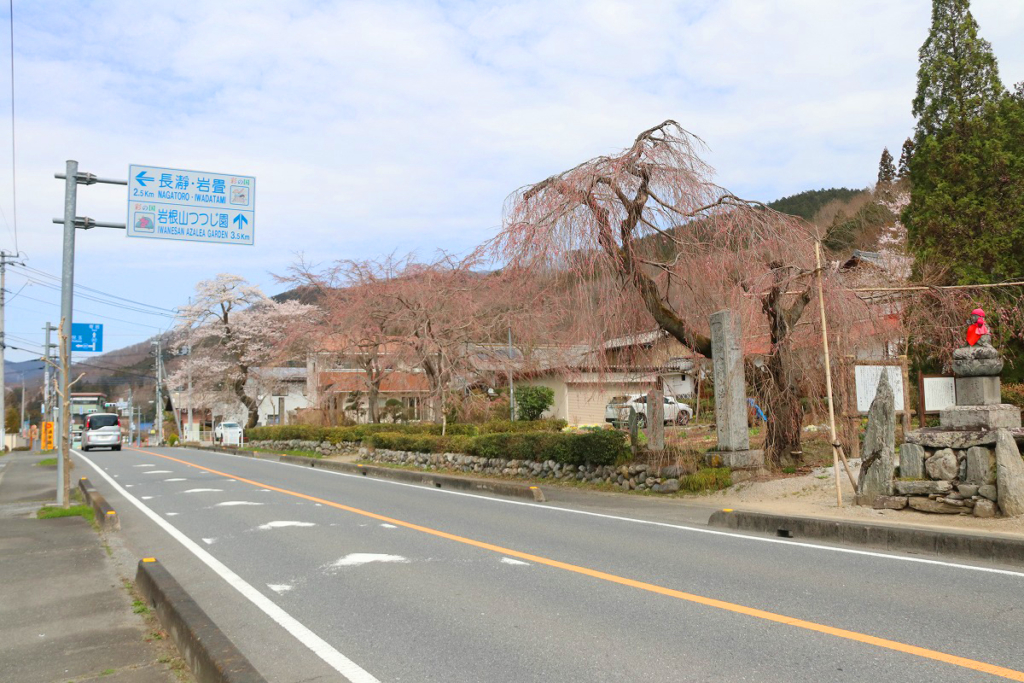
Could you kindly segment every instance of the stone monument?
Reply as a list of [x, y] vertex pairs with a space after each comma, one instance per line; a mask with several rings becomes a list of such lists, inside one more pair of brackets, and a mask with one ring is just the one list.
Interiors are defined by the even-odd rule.
[[900, 451], [900, 477], [895, 483], [896, 493], [904, 497], [905, 505], [921, 511], [950, 514], [971, 514], [981, 517], [992, 517], [999, 509], [1006, 516], [1024, 515], [1024, 465], [1015, 440], [1024, 439], [1020, 408], [1001, 402], [1000, 381], [1003, 359], [993, 345], [983, 309], [972, 310], [966, 337], [967, 345], [952, 352], [956, 391], [956, 405], [940, 411], [940, 426], [920, 429], [907, 433]]
[[763, 451], [750, 449], [747, 415], [747, 406], [740, 324], [733, 311], [725, 310], [712, 314], [710, 318], [713, 370], [715, 394], [715, 414], [718, 449], [708, 453], [705, 459], [709, 465], [742, 469], [763, 467], [764, 461]]
[[895, 462], [895, 414], [894, 395], [886, 373], [882, 371], [876, 394], [869, 408], [867, 428], [863, 446], [863, 458], [857, 488], [857, 503], [863, 505], [873, 505], [879, 496], [891, 496], [894, 490]]

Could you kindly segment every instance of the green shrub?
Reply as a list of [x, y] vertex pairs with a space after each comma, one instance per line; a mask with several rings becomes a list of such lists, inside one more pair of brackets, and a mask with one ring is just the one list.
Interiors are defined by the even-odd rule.
[[168, 445], [171, 446], [175, 446], [178, 442], [179, 440], [177, 435], [172, 434], [168, 438]]
[[538, 386], [523, 386], [516, 388], [515, 395], [516, 412], [519, 420], [537, 420], [554, 402], [554, 390], [548, 387]]
[[[321, 427], [309, 425], [292, 425], [256, 427], [247, 431], [249, 441], [286, 441], [293, 440], [341, 442], [361, 442], [373, 434], [384, 433], [422, 435], [441, 435], [442, 425], [433, 423], [408, 423], [402, 424], [385, 423], [381, 424], [365, 424], [346, 427]], [[447, 425], [446, 435], [465, 435], [472, 436], [478, 433], [477, 425], [456, 423]]]
[[481, 457], [539, 461], [552, 460], [564, 464], [579, 465], [587, 463], [598, 465], [614, 464], [628, 455], [625, 433], [613, 430], [603, 430], [591, 432], [573, 433], [549, 432], [530, 432], [486, 434], [475, 438], [473, 454]]
[[702, 468], [695, 473], [680, 478], [680, 489], [686, 491], [700, 493], [704, 493], [718, 490], [732, 486], [730, 468]]
[[531, 432], [541, 431], [560, 432], [568, 425], [564, 419], [541, 419], [539, 420], [525, 421], [495, 420], [489, 421], [479, 426], [479, 434], [506, 433]]
[[1020, 408], [1024, 408], [1024, 384], [1018, 383], [1005, 383], [1001, 385], [1001, 399], [1004, 404], [1010, 404]]

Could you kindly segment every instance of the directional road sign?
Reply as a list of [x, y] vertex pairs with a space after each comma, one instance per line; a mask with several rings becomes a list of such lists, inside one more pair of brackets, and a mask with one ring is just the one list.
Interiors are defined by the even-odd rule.
[[103, 324], [76, 323], [72, 323], [71, 338], [71, 351], [103, 352]]
[[252, 245], [254, 241], [255, 177], [241, 176], [133, 164], [129, 166], [127, 236], [132, 237], [183, 240], [231, 244]]

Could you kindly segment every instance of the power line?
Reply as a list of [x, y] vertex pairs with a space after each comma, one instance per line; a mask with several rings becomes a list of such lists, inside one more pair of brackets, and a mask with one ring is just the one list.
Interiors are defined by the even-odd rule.
[[[154, 325], [147, 325], [143, 323], [136, 323], [132, 321], [127, 321], [119, 317], [114, 317], [111, 315], [105, 315], [88, 310], [84, 310], [76, 307], [75, 312], [80, 313], [85, 313], [106, 319], [106, 321], [114, 321], [128, 325], [133, 325], [142, 328], [149, 328], [163, 332], [167, 330], [166, 328], [161, 328]], [[27, 294], [23, 294], [22, 298], [41, 303], [45, 303], [48, 306], [61, 306], [54, 301], [46, 301], [32, 297]]]
[[[174, 319], [174, 315], [170, 313], [149, 310], [103, 299], [92, 295], [79, 292], [77, 298], [119, 308], [118, 309], [159, 317]], [[61, 286], [44, 281], [35, 279], [30, 276], [22, 274], [26, 279], [26, 283], [35, 284], [44, 287], [53, 291], [61, 292]]]
[[[160, 315], [167, 317], [175, 317], [177, 311], [133, 300], [75, 283], [74, 287], [82, 297], [102, 303], [123, 307], [125, 303], [155, 311]], [[28, 279], [41, 285], [50, 287], [54, 289], [60, 289], [56, 283], [61, 281], [61, 277], [50, 274], [43, 271], [26, 265], [19, 267], [28, 273], [21, 273]], [[88, 292], [124, 303], [114, 303], [107, 301], [98, 301], [95, 297], [82, 292]], [[31, 275], [48, 278], [55, 283], [44, 282], [32, 279]], [[139, 311], [148, 313], [150, 311]]]

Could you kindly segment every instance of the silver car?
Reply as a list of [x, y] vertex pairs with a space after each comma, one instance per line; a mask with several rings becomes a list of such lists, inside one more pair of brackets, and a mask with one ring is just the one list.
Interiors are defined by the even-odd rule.
[[112, 413], [94, 413], [87, 416], [82, 432], [81, 449], [85, 451], [100, 447], [106, 447], [120, 452], [122, 436], [119, 416]]

